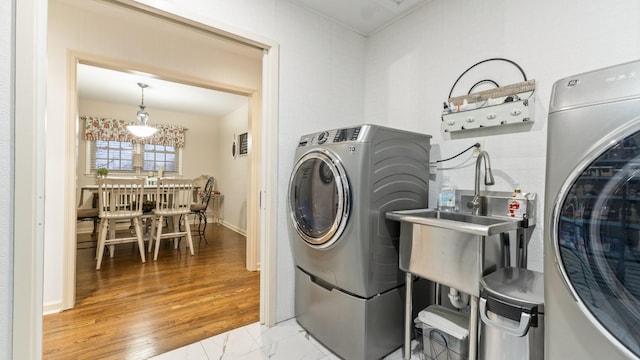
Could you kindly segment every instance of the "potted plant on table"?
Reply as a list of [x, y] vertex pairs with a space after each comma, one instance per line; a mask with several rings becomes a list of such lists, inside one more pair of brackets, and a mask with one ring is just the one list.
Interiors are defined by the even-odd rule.
[[98, 168], [96, 171], [97, 176], [101, 178], [105, 178], [108, 174], [109, 170], [106, 168]]

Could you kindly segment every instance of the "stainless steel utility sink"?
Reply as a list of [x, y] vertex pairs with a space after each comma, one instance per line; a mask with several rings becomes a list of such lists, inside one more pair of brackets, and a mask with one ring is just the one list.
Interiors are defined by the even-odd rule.
[[501, 266], [502, 256], [499, 236], [494, 236], [501, 233], [516, 230], [519, 226], [519, 221], [515, 219], [473, 215], [466, 213], [443, 212], [432, 209], [418, 209], [414, 210], [393, 211], [386, 214], [387, 219], [401, 222], [399, 256], [399, 265], [402, 270], [457, 289], [474, 296], [479, 296], [480, 288], [480, 280], [483, 274], [490, 272]]
[[477, 357], [478, 299], [480, 292], [480, 280], [482, 276], [499, 268], [509, 265], [510, 255], [508, 233], [515, 230], [519, 245], [516, 254], [519, 264], [526, 266], [526, 245], [529, 239], [528, 232], [535, 224], [535, 194], [527, 194], [527, 213], [520, 219], [506, 217], [506, 209], [512, 194], [504, 192], [481, 192], [478, 199], [478, 192], [456, 190], [456, 203], [478, 205], [474, 208], [478, 213], [491, 216], [473, 215], [469, 212], [443, 212], [433, 209], [422, 209], [387, 212], [385, 218], [400, 222], [399, 260], [399, 268], [406, 272], [405, 337], [404, 358], [409, 359], [413, 320], [411, 307], [412, 291], [412, 276], [416, 275], [459, 290], [471, 295], [469, 333], [469, 355], [472, 360]]
[[488, 236], [505, 232], [517, 229], [519, 225], [517, 219], [500, 218], [496, 217], [473, 215], [466, 213], [448, 212], [444, 212], [433, 209], [418, 209], [414, 210], [393, 211], [386, 214], [387, 218], [393, 220], [436, 227], [453, 230], [476, 235]]

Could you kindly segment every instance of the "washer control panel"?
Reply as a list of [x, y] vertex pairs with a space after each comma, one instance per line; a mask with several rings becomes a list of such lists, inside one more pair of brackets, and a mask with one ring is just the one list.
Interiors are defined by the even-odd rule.
[[299, 142], [298, 147], [303, 147], [311, 145], [322, 145], [326, 143], [336, 143], [350, 141], [358, 141], [359, 136], [361, 133], [362, 126], [357, 126], [359, 127], [337, 129], [325, 131], [313, 134], [305, 135], [301, 137]]
[[353, 128], [349, 128], [337, 130], [337, 131], [333, 140], [333, 142], [352, 141], [357, 141], [360, 131], [361, 127], [357, 127]]

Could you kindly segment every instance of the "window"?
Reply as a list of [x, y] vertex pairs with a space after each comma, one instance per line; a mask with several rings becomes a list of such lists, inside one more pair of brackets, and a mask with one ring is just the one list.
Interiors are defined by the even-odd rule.
[[136, 170], [133, 165], [134, 154], [138, 152], [142, 154], [143, 162], [143, 166], [141, 170], [145, 172], [157, 171], [162, 165], [164, 172], [170, 172], [181, 173], [180, 161], [181, 155], [181, 150], [172, 146], [146, 144], [142, 145], [137, 145], [130, 142], [110, 141], [96, 140], [98, 141], [87, 141], [88, 163], [88, 173], [95, 172], [96, 169], [103, 167], [109, 169], [110, 172], [132, 172]]
[[99, 140], [95, 142], [95, 152], [92, 154], [95, 160], [94, 162], [95, 166], [90, 169], [94, 170], [98, 168], [106, 168], [110, 171], [129, 171], [133, 170], [133, 158], [134, 148], [131, 142], [107, 141]]
[[144, 162], [143, 171], [157, 171], [162, 166], [165, 172], [177, 172], [177, 155], [176, 148], [172, 146], [155, 145], [149, 144], [144, 144], [143, 156]]

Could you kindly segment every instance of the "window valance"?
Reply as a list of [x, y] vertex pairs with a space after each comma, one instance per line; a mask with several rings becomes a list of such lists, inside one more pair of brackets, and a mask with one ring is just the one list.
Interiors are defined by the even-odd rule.
[[85, 140], [94, 141], [98, 140], [111, 141], [130, 142], [136, 144], [148, 144], [168, 146], [172, 146], [178, 148], [184, 148], [185, 144], [185, 130], [183, 126], [159, 124], [154, 126], [159, 130], [154, 135], [148, 138], [138, 138], [134, 136], [127, 130], [126, 126], [134, 123], [132, 122], [117, 119], [83, 116], [81, 118], [85, 123]]

